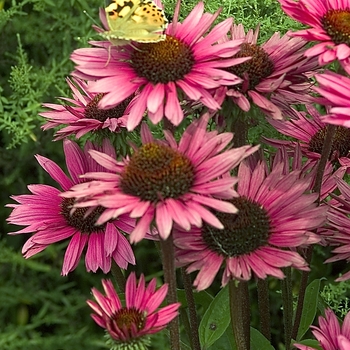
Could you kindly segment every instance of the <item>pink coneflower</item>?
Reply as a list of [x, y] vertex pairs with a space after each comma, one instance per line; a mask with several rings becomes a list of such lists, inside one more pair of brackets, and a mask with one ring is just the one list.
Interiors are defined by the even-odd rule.
[[318, 74], [315, 76], [318, 82], [319, 86], [313, 89], [321, 95], [322, 95], [321, 103], [332, 107], [328, 108], [327, 115], [323, 116], [322, 119], [324, 122], [337, 125], [341, 125], [345, 127], [350, 128], [350, 108], [349, 93], [350, 79], [344, 76], [329, 71], [323, 74]]
[[[134, 229], [135, 221], [124, 214], [117, 219], [96, 227], [96, 218], [105, 210], [101, 207], [97, 207], [93, 210], [78, 209], [71, 216], [72, 206], [74, 202], [73, 198], [67, 199], [60, 197], [61, 191], [54, 187], [40, 184], [27, 186], [32, 194], [25, 195], [11, 196], [18, 204], [10, 204], [6, 206], [14, 208], [8, 219], [9, 224], [22, 225], [27, 227], [11, 234], [34, 233], [23, 246], [22, 252], [26, 259], [38, 253], [51, 244], [70, 238], [63, 262], [62, 275], [66, 275], [76, 268], [85, 247], [87, 247], [85, 259], [85, 265], [88, 271], [96, 272], [99, 267], [106, 273], [110, 270], [112, 258], [121, 268], [127, 269], [128, 263], [135, 264], [135, 259], [130, 244], [119, 230], [129, 233]], [[35, 156], [39, 163], [61, 187], [66, 192], [73, 186], [86, 180], [81, 179], [80, 175], [88, 171], [98, 171], [102, 169], [89, 155], [89, 150], [97, 150], [102, 151], [110, 155], [115, 156], [114, 148], [106, 141], [101, 148], [87, 142], [83, 152], [75, 142], [65, 140], [64, 147], [67, 167], [71, 177], [66, 176], [59, 166], [49, 159], [39, 155]]]
[[124, 46], [123, 50], [106, 42], [94, 43], [103, 48], [89, 48], [75, 50], [71, 57], [77, 65], [75, 75], [90, 80], [97, 80], [89, 85], [89, 92], [105, 94], [98, 105], [102, 108], [112, 108], [136, 92], [141, 91], [131, 110], [127, 121], [127, 130], [133, 130], [140, 122], [146, 110], [151, 121], [155, 124], [162, 120], [164, 116], [175, 125], [179, 125], [183, 118], [183, 112], [179, 103], [184, 100], [199, 101], [205, 106], [212, 110], [217, 110], [221, 107], [209, 91], [222, 85], [234, 85], [240, 83], [242, 79], [222, 69], [246, 61], [248, 58], [232, 58], [240, 49], [241, 40], [232, 40], [218, 45], [217, 41], [226, 34], [232, 24], [232, 17], [218, 24], [205, 36], [218, 16], [220, 11], [213, 14], [204, 13], [204, 4], [200, 1], [182, 23], [178, 22], [179, 10], [179, 5], [175, 12], [173, 21], [166, 30], [166, 40], [155, 43], [136, 43], [132, 46]]
[[[294, 110], [294, 118], [289, 120], [278, 120], [268, 119], [268, 122], [279, 132], [284, 135], [295, 138], [297, 141], [291, 141], [263, 138], [267, 143], [275, 147], [279, 147], [283, 146], [293, 150], [299, 143], [302, 153], [311, 160], [315, 161], [320, 158], [326, 135], [329, 127], [328, 124], [324, 123], [321, 116], [315, 107], [307, 104], [307, 113]], [[341, 126], [337, 126], [336, 129], [332, 144], [332, 148], [330, 156], [330, 160], [332, 161], [349, 157], [350, 147], [350, 129]]]
[[87, 302], [94, 312], [91, 316], [100, 327], [105, 328], [109, 334], [112, 345], [119, 345], [118, 349], [129, 349], [126, 347], [121, 347], [132, 342], [140, 345], [141, 350], [141, 344], [149, 345], [149, 339], [147, 336], [158, 332], [165, 328], [169, 322], [177, 316], [180, 303], [171, 304], [159, 309], [158, 308], [163, 301], [168, 291], [168, 285], [164, 284], [156, 291], [156, 280], [154, 277], [146, 287], [144, 276], [141, 275], [139, 282], [136, 281], [135, 273], [131, 273], [127, 280], [125, 295], [125, 306], [122, 306], [121, 301], [110, 280], [102, 280], [103, 287], [106, 294], [106, 297], [96, 289], [92, 287], [92, 293], [96, 301], [88, 300]]
[[86, 177], [98, 180], [76, 186], [63, 195], [68, 198], [80, 197], [82, 202], [75, 205], [84, 207], [100, 205], [107, 208], [96, 223], [101, 224], [124, 213], [130, 213], [130, 217], [139, 219], [138, 223], [129, 240], [136, 243], [142, 239], [152, 223], [154, 223], [162, 239], [166, 239], [170, 234], [174, 221], [185, 230], [189, 230], [192, 224], [199, 228], [202, 224], [202, 220], [219, 229], [223, 227], [219, 220], [207, 208], [214, 208], [219, 211], [232, 213], [236, 212], [235, 206], [227, 201], [236, 195], [233, 187], [237, 180], [235, 177], [219, 178], [237, 165], [243, 159], [257, 150], [258, 146], [254, 147], [248, 146], [223, 151], [228, 145], [234, 136], [230, 133], [219, 134], [215, 131], [207, 132], [206, 128], [210, 116], [206, 114], [187, 128], [178, 144], [174, 138], [169, 132], [165, 131], [166, 141], [159, 141], [154, 139], [146, 124], [142, 124], [141, 132], [142, 146], [134, 152], [130, 159], [120, 162], [109, 156], [95, 151], [90, 152], [93, 158], [107, 169], [108, 173], [87, 173]]
[[101, 109], [98, 105], [103, 96], [101, 93], [92, 93], [88, 91], [89, 84], [79, 79], [73, 78], [72, 80], [67, 79], [68, 84], [72, 91], [73, 95], [73, 99], [67, 98], [59, 98], [67, 104], [44, 104], [43, 106], [53, 110], [39, 114], [49, 120], [42, 128], [45, 130], [66, 125], [68, 125], [57, 131], [55, 140], [59, 140], [71, 135], [75, 135], [77, 139], [90, 132], [96, 132], [108, 129], [112, 132], [120, 132], [123, 128], [126, 132], [126, 125], [127, 117], [130, 107], [131, 97], [121, 102], [113, 108], [107, 109]]
[[297, 1], [291, 0], [279, 0], [280, 4], [287, 15], [300, 22], [311, 27], [311, 28], [292, 33], [293, 36], [298, 36], [308, 41], [315, 41], [320, 42], [306, 51], [305, 55], [309, 57], [318, 57], [319, 65], [324, 65], [332, 62], [337, 59], [350, 74], [350, 59], [349, 61], [350, 51], [349, 27], [348, 23], [350, 15], [350, 0], [301, 0]]
[[[325, 261], [328, 263], [343, 260], [350, 261], [350, 221], [349, 217], [350, 211], [350, 187], [345, 181], [339, 178], [337, 181], [338, 187], [342, 195], [342, 196], [335, 198], [339, 202], [332, 205], [328, 211], [328, 229], [326, 233], [328, 243], [331, 245], [336, 247], [333, 251], [336, 255]], [[350, 279], [350, 271], [347, 272], [335, 281], [342, 281]]]
[[249, 61], [228, 68], [227, 70], [243, 79], [241, 84], [233, 86], [228, 89], [227, 94], [243, 111], [249, 111], [254, 104], [259, 107], [265, 115], [269, 116], [275, 119], [282, 119], [282, 110], [292, 103], [311, 102], [312, 100], [308, 94], [311, 86], [309, 79], [310, 74], [317, 66], [317, 60], [306, 58], [304, 54], [307, 42], [299, 38], [291, 38], [287, 34], [281, 37], [279, 33], [275, 33], [269, 40], [261, 45], [257, 44], [259, 30], [259, 26], [255, 31], [251, 30], [245, 33], [243, 25], [239, 24], [232, 27], [231, 34], [231, 39], [239, 39], [244, 40], [240, 52], [236, 54], [236, 57], [252, 57]]
[[200, 270], [193, 284], [200, 291], [210, 286], [221, 267], [224, 267], [222, 278], [222, 286], [226, 285], [231, 279], [248, 280], [254, 275], [262, 280], [269, 275], [279, 278], [285, 277], [280, 267], [290, 266], [302, 270], [308, 270], [307, 262], [296, 252], [289, 249], [319, 242], [319, 237], [310, 231], [323, 224], [326, 218], [326, 209], [316, 205], [317, 194], [304, 194], [310, 190], [312, 177], [304, 178], [299, 170], [286, 173], [285, 162], [275, 162], [270, 174], [264, 161], [254, 162], [250, 157], [239, 166], [238, 177], [238, 196], [230, 201], [239, 209], [238, 213], [220, 213], [216, 211], [214, 213], [224, 225], [224, 229], [220, 230], [206, 225], [200, 228], [192, 228], [190, 234], [186, 234], [180, 229], [174, 230], [174, 243], [177, 248], [176, 257], [179, 266], [187, 266], [187, 273]]
[[[325, 318], [321, 316], [318, 319], [319, 327], [311, 326], [313, 334], [318, 341], [322, 349], [323, 350], [349, 350], [350, 348], [346, 347], [346, 344], [350, 344], [349, 342], [350, 338], [350, 311], [346, 316], [341, 327], [335, 313], [330, 309], [325, 309]], [[292, 344], [296, 347], [301, 350], [316, 350], [314, 348], [300, 344]]]

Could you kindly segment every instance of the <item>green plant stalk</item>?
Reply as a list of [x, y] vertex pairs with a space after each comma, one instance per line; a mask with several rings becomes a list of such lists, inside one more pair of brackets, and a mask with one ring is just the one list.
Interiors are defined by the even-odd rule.
[[124, 274], [120, 267], [116, 264], [116, 263], [112, 258], [111, 271], [112, 275], [116, 281], [117, 283], [118, 288], [118, 292], [125, 293], [126, 281]]

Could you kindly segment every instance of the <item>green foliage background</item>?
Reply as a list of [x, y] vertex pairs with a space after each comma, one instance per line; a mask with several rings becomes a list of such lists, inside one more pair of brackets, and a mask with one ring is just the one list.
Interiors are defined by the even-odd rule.
[[[10, 201], [11, 195], [28, 193], [26, 185], [36, 183], [54, 184], [34, 159], [34, 154], [41, 154], [64, 166], [61, 142], [52, 142], [53, 132], [43, 132], [39, 127], [45, 122], [38, 114], [44, 109], [40, 106], [45, 102], [55, 102], [57, 96], [70, 96], [65, 79], [74, 68], [69, 58], [73, 50], [88, 46], [88, 41], [99, 38], [91, 28], [92, 19], [85, 15], [84, 10], [99, 24], [98, 13], [99, 7], [103, 7], [103, 0], [25, 0], [21, 1], [1, 0], [0, 5], [0, 170], [1, 229], [0, 235], [0, 349], [6, 350], [71, 349], [105, 349], [102, 329], [95, 325], [89, 315], [90, 311], [85, 302], [90, 296], [91, 287], [95, 286], [100, 289], [100, 279], [106, 277], [102, 273], [88, 274], [82, 262], [74, 272], [65, 277], [60, 276], [64, 252], [67, 242], [51, 246], [42, 253], [28, 260], [22, 257], [21, 248], [30, 235], [8, 236], [6, 233], [20, 229], [5, 224], [11, 209], [3, 207]], [[261, 41], [267, 40], [276, 30], [284, 34], [288, 29], [297, 29], [297, 24], [282, 14], [277, 0], [223, 0], [206, 2], [206, 9], [214, 13], [219, 6], [224, 6], [219, 20], [234, 16], [236, 23], [244, 23], [247, 29], [261, 25]], [[150, 277], [156, 276], [161, 280], [161, 268], [157, 253], [151, 242], [139, 243], [135, 250], [138, 264], [134, 269], [139, 273], [144, 272]], [[281, 343], [280, 316], [280, 304], [278, 300], [273, 307], [276, 345]], [[182, 16], [186, 15], [195, 5], [195, 1], [182, 1]], [[167, 16], [172, 17], [175, 0], [164, 2]], [[278, 299], [279, 284], [271, 279], [272, 298]], [[154, 349], [161, 349], [165, 335], [156, 337], [153, 344]], [[215, 294], [219, 289], [219, 281], [209, 292]], [[328, 274], [333, 273], [328, 266]], [[265, 129], [261, 126], [258, 133]]]

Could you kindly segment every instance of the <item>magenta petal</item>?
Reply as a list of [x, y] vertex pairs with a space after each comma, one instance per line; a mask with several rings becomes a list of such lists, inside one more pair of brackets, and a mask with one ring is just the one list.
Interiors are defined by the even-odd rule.
[[165, 93], [164, 85], [162, 84], [156, 84], [154, 88], [151, 90], [147, 100], [147, 106], [148, 110], [152, 113], [155, 113], [159, 108], [161, 104], [163, 104]]
[[162, 232], [162, 237], [167, 237], [170, 235], [172, 227], [172, 218], [168, 213], [167, 207], [167, 203], [161, 203], [157, 206], [156, 211], [156, 222], [159, 232]]
[[77, 234], [74, 234], [67, 248], [64, 258], [63, 266], [61, 274], [64, 276], [68, 274], [71, 271], [75, 269], [78, 264], [83, 250], [88, 240], [88, 236], [85, 234], [75, 233]]
[[[140, 241], [145, 235], [153, 219], [154, 214], [152, 209], [149, 209], [144, 215], [138, 222], [134, 230], [130, 235], [130, 239], [131, 243], [136, 243]], [[165, 233], [159, 232], [161, 236]]]
[[45, 171], [47, 171], [53, 179], [57, 181], [61, 186], [63, 190], [68, 190], [72, 185], [72, 181], [67, 177], [59, 166], [55, 163], [49, 159], [41, 156], [37, 154], [36, 158]]

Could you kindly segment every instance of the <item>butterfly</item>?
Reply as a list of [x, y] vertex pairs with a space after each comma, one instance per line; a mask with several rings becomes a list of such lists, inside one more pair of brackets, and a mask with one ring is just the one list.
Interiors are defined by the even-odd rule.
[[156, 5], [152, 0], [111, 0], [106, 8], [105, 8], [107, 20], [110, 30], [100, 33], [103, 37], [111, 42], [114, 46], [124, 45], [130, 41], [149, 43], [153, 43], [165, 40], [166, 36], [163, 31], [167, 28], [168, 22], [163, 10]]

